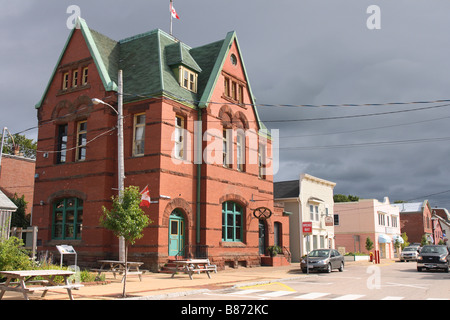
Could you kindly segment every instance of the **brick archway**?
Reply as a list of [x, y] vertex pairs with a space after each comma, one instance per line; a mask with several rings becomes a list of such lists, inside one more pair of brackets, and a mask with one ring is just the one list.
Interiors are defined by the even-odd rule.
[[166, 205], [166, 206], [164, 210], [162, 222], [162, 225], [168, 227], [169, 225], [169, 220], [170, 216], [175, 209], [177, 209], [181, 210], [185, 217], [187, 225], [190, 229], [193, 225], [192, 209], [189, 203], [185, 200], [181, 198], [176, 198], [172, 200]]
[[86, 194], [80, 191], [76, 190], [61, 190], [50, 195], [47, 200], [48, 204], [51, 204], [56, 200], [64, 198], [78, 198], [84, 201], [86, 201], [88, 197], [87, 196]]
[[226, 194], [219, 199], [219, 204], [223, 204], [224, 202], [231, 201], [236, 202], [240, 204], [245, 207], [248, 207], [249, 204], [247, 200], [243, 197], [237, 194]]

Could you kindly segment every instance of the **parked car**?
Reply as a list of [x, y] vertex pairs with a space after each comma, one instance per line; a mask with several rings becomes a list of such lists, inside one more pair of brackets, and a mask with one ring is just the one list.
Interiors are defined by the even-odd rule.
[[340, 272], [342, 272], [344, 268], [344, 258], [337, 250], [331, 249], [317, 249], [310, 252], [306, 257], [302, 258], [301, 263], [301, 269], [303, 273], [307, 273], [307, 261], [309, 271], [325, 271], [329, 273], [334, 269], [339, 269]]
[[448, 247], [444, 245], [424, 245], [421, 250], [417, 260], [417, 269], [419, 272], [425, 269], [441, 269], [445, 272], [449, 272], [450, 262], [450, 252]]
[[419, 248], [417, 247], [409, 247], [411, 246], [404, 248], [402, 252], [401, 251], [400, 261], [404, 261], [417, 260], [419, 253]]

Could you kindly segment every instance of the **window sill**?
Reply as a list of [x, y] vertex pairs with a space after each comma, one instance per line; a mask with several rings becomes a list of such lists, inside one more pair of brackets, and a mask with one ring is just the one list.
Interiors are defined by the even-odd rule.
[[220, 243], [221, 248], [222, 247], [237, 248], [245, 248], [246, 246], [246, 244], [242, 242], [238, 241], [239, 242], [223, 241], [223, 239]]

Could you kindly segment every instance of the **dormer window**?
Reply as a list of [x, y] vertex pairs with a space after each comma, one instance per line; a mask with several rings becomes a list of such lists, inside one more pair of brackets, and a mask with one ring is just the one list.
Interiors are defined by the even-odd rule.
[[179, 67], [180, 73], [180, 86], [181, 86], [186, 89], [195, 93], [197, 92], [197, 85], [198, 75], [190, 70], [182, 66]]

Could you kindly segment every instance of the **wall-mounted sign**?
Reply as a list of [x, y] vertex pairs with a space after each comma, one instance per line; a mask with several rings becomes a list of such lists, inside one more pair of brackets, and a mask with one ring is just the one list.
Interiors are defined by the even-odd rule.
[[334, 218], [331, 216], [326, 216], [325, 219], [325, 226], [334, 226]]
[[255, 217], [259, 219], [265, 220], [271, 217], [272, 215], [272, 211], [268, 208], [264, 207], [260, 207], [256, 209], [255, 209], [253, 213], [254, 217]]
[[312, 232], [312, 222], [303, 222], [302, 224], [302, 228], [303, 234], [311, 234]]

